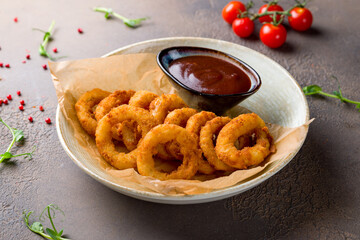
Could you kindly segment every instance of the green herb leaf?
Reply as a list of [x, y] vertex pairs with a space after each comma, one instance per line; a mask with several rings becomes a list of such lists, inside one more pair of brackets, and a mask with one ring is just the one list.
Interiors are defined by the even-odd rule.
[[311, 95], [320, 93], [322, 90], [322, 88], [320, 86], [316, 85], [311, 85], [307, 86], [303, 88], [303, 93], [304, 91], [305, 95]]
[[14, 155], [13, 155], [9, 152], [5, 152], [4, 154], [0, 154], [0, 156], [1, 156], [3, 160], [7, 160], [12, 158]]
[[333, 91], [333, 94], [339, 97], [340, 98], [341, 98], [341, 94], [337, 91]]
[[50, 32], [45, 32], [43, 39], [43, 41], [48, 40], [46, 41], [50, 40], [51, 34]]
[[124, 24], [128, 26], [128, 27], [135, 28], [140, 26], [142, 22], [143, 21], [147, 19], [148, 18], [141, 18], [137, 19], [129, 19], [123, 20]]
[[58, 234], [53, 230], [49, 228], [46, 228], [46, 231], [49, 236], [54, 240], [58, 240]]
[[24, 138], [24, 134], [22, 130], [17, 129], [13, 128], [14, 132], [15, 141], [18, 142], [22, 141]]
[[31, 226], [31, 230], [35, 232], [44, 232], [43, 229], [43, 225], [39, 222], [34, 222]]

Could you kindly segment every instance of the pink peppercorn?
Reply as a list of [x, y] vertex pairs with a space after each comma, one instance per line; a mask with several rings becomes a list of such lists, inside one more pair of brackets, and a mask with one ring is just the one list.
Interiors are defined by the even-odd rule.
[[21, 91], [17, 91], [17, 95], [20, 96], [21, 96]]
[[51, 124], [51, 119], [50, 118], [46, 118], [45, 121], [47, 124]]
[[21, 105], [25, 105], [25, 101], [23, 100], [21, 100], [20, 103]]
[[33, 122], [33, 118], [30, 116], [29, 115], [28, 120], [31, 122]]
[[27, 56], [26, 54], [26, 58], [29, 60], [31, 58], [29, 53]]
[[3, 100], [1, 98], [0, 101], [0, 107], [3, 103]]
[[47, 65], [45, 64], [42, 66], [44, 70], [47, 70]]
[[41, 111], [45, 111], [44, 110], [43, 106], [39, 106], [39, 110]]
[[8, 104], [8, 100], [6, 99], [4, 99], [3, 102], [6, 106]]
[[1, 61], [0, 63], [0, 67], [3, 67], [4, 65]]
[[84, 31], [80, 28], [78, 28], [78, 33], [82, 34], [83, 32]]
[[5, 66], [6, 68], [10, 68], [10, 64], [6, 64]]
[[9, 94], [7, 97], [8, 100], [12, 100], [12, 96]]
[[54, 54], [55, 53], [59, 52], [58, 51], [56, 47], [54, 48], [53, 49]]
[[19, 108], [19, 110], [23, 111], [24, 109], [23, 105], [20, 105]]
[[18, 18], [16, 16], [14, 19], [14, 22], [18, 22]]

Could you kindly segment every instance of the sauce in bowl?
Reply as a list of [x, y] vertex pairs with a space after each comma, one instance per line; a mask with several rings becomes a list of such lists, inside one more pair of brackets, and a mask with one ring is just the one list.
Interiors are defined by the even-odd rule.
[[247, 73], [239, 67], [229, 62], [216, 57], [199, 55], [194, 55], [192, 56], [188, 56], [176, 59], [170, 63], [168, 70], [173, 76], [186, 86], [192, 89], [202, 93], [222, 95], [245, 93], [249, 91], [252, 85], [252, 83]]

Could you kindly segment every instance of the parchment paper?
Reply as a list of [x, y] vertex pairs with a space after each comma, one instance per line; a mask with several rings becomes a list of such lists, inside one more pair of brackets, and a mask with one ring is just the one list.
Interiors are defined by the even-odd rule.
[[[157, 65], [156, 60], [156, 54], [140, 53], [138, 54], [121, 55], [104, 58], [89, 59], [59, 62], [50, 62], [49, 65], [61, 110], [69, 124], [73, 127], [74, 132], [74, 136], [82, 147], [86, 149], [92, 157], [98, 161], [99, 167], [104, 169], [112, 176], [112, 180], [122, 185], [130, 186], [135, 189], [143, 191], [155, 192], [167, 195], [177, 195], [200, 194], [232, 186], [238, 183], [247, 181], [262, 174], [273, 165], [280, 164], [282, 160], [295, 154], [299, 144], [302, 142], [306, 134], [308, 126], [311, 121], [303, 125], [296, 128], [287, 128], [272, 124], [268, 125], [270, 132], [274, 138], [277, 151], [269, 157], [262, 165], [246, 170], [238, 170], [227, 176], [218, 177], [210, 180], [175, 180], [161, 181], [153, 178], [140, 175], [134, 169], [118, 170], [112, 167], [102, 158], [97, 149], [95, 143], [94, 138], [88, 135], [82, 128], [77, 118], [74, 105], [80, 96], [87, 91], [97, 88], [109, 91], [113, 91], [121, 89], [146, 90], [159, 94], [166, 93], [177, 93], [171, 85], [166, 77]], [[247, 111], [244, 109], [238, 112]], [[200, 175], [197, 179], [201, 179]]]

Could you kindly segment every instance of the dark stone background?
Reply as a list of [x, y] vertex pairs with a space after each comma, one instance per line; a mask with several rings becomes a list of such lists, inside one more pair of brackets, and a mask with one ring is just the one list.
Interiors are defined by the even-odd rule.
[[[48, 203], [56, 203], [66, 212], [65, 221], [57, 220], [58, 225], [73, 239], [360, 239], [360, 233], [360, 177], [359, 149], [360, 123], [360, 114], [353, 105], [348, 105], [336, 100], [318, 97], [308, 97], [311, 117], [317, 119], [312, 123], [304, 146], [291, 163], [270, 179], [257, 187], [235, 197], [212, 203], [183, 206], [162, 205], [132, 199], [111, 190], [87, 176], [67, 157], [58, 140], [54, 124], [46, 125], [44, 119], [49, 116], [54, 122], [57, 100], [49, 72], [41, 68], [48, 60], [38, 55], [37, 50], [43, 36], [32, 27], [47, 29], [52, 19], [56, 20], [54, 39], [47, 49], [59, 48], [58, 56], [65, 56], [69, 59], [98, 57], [110, 51], [128, 44], [155, 38], [177, 36], [189, 36], [215, 38], [237, 43], [259, 51], [278, 62], [289, 71], [302, 86], [315, 83], [321, 85], [325, 91], [331, 92], [337, 89], [338, 84], [330, 75], [337, 75], [344, 94], [351, 99], [360, 100], [359, 68], [360, 54], [360, 3], [356, 0], [339, 1], [319, 0], [310, 2], [309, 7], [314, 16], [313, 28], [302, 34], [289, 29], [287, 43], [278, 50], [269, 49], [260, 42], [257, 35], [246, 40], [238, 38], [221, 18], [221, 9], [228, 1], [157, 0], [151, 1], [119, 1], [111, 0], [97, 1], [1, 0], [0, 17], [0, 62], [12, 64], [10, 69], [0, 68], [0, 94], [2, 98], [11, 93], [15, 99], [8, 105], [0, 107], [0, 114], [10, 125], [24, 130], [26, 137], [24, 146], [12, 149], [16, 152], [29, 151], [33, 145], [37, 146], [36, 154], [32, 161], [17, 159], [12, 164], [0, 165], [0, 239], [41, 239], [26, 228], [20, 216], [24, 209], [35, 210], [38, 214]], [[119, 21], [114, 19], [106, 21], [102, 15], [91, 10], [95, 6], [109, 7], [130, 17], [152, 17], [137, 29], [129, 29]], [[9, 132], [0, 125], [0, 150], [4, 150], [11, 139]], [[18, 110], [17, 90], [21, 90], [27, 104], [24, 113]], [[280, 2], [286, 8], [293, 4], [290, 0]], [[32, 59], [23, 64], [28, 49]], [[44, 113], [32, 107], [44, 105]], [[84, 35], [77, 34], [78, 27], [84, 28]], [[26, 118], [33, 115], [34, 123], [30, 124]], [[263, 2], [256, 0], [256, 7], [260, 6]], [[18, 23], [13, 22], [13, 17], [18, 17]]]

